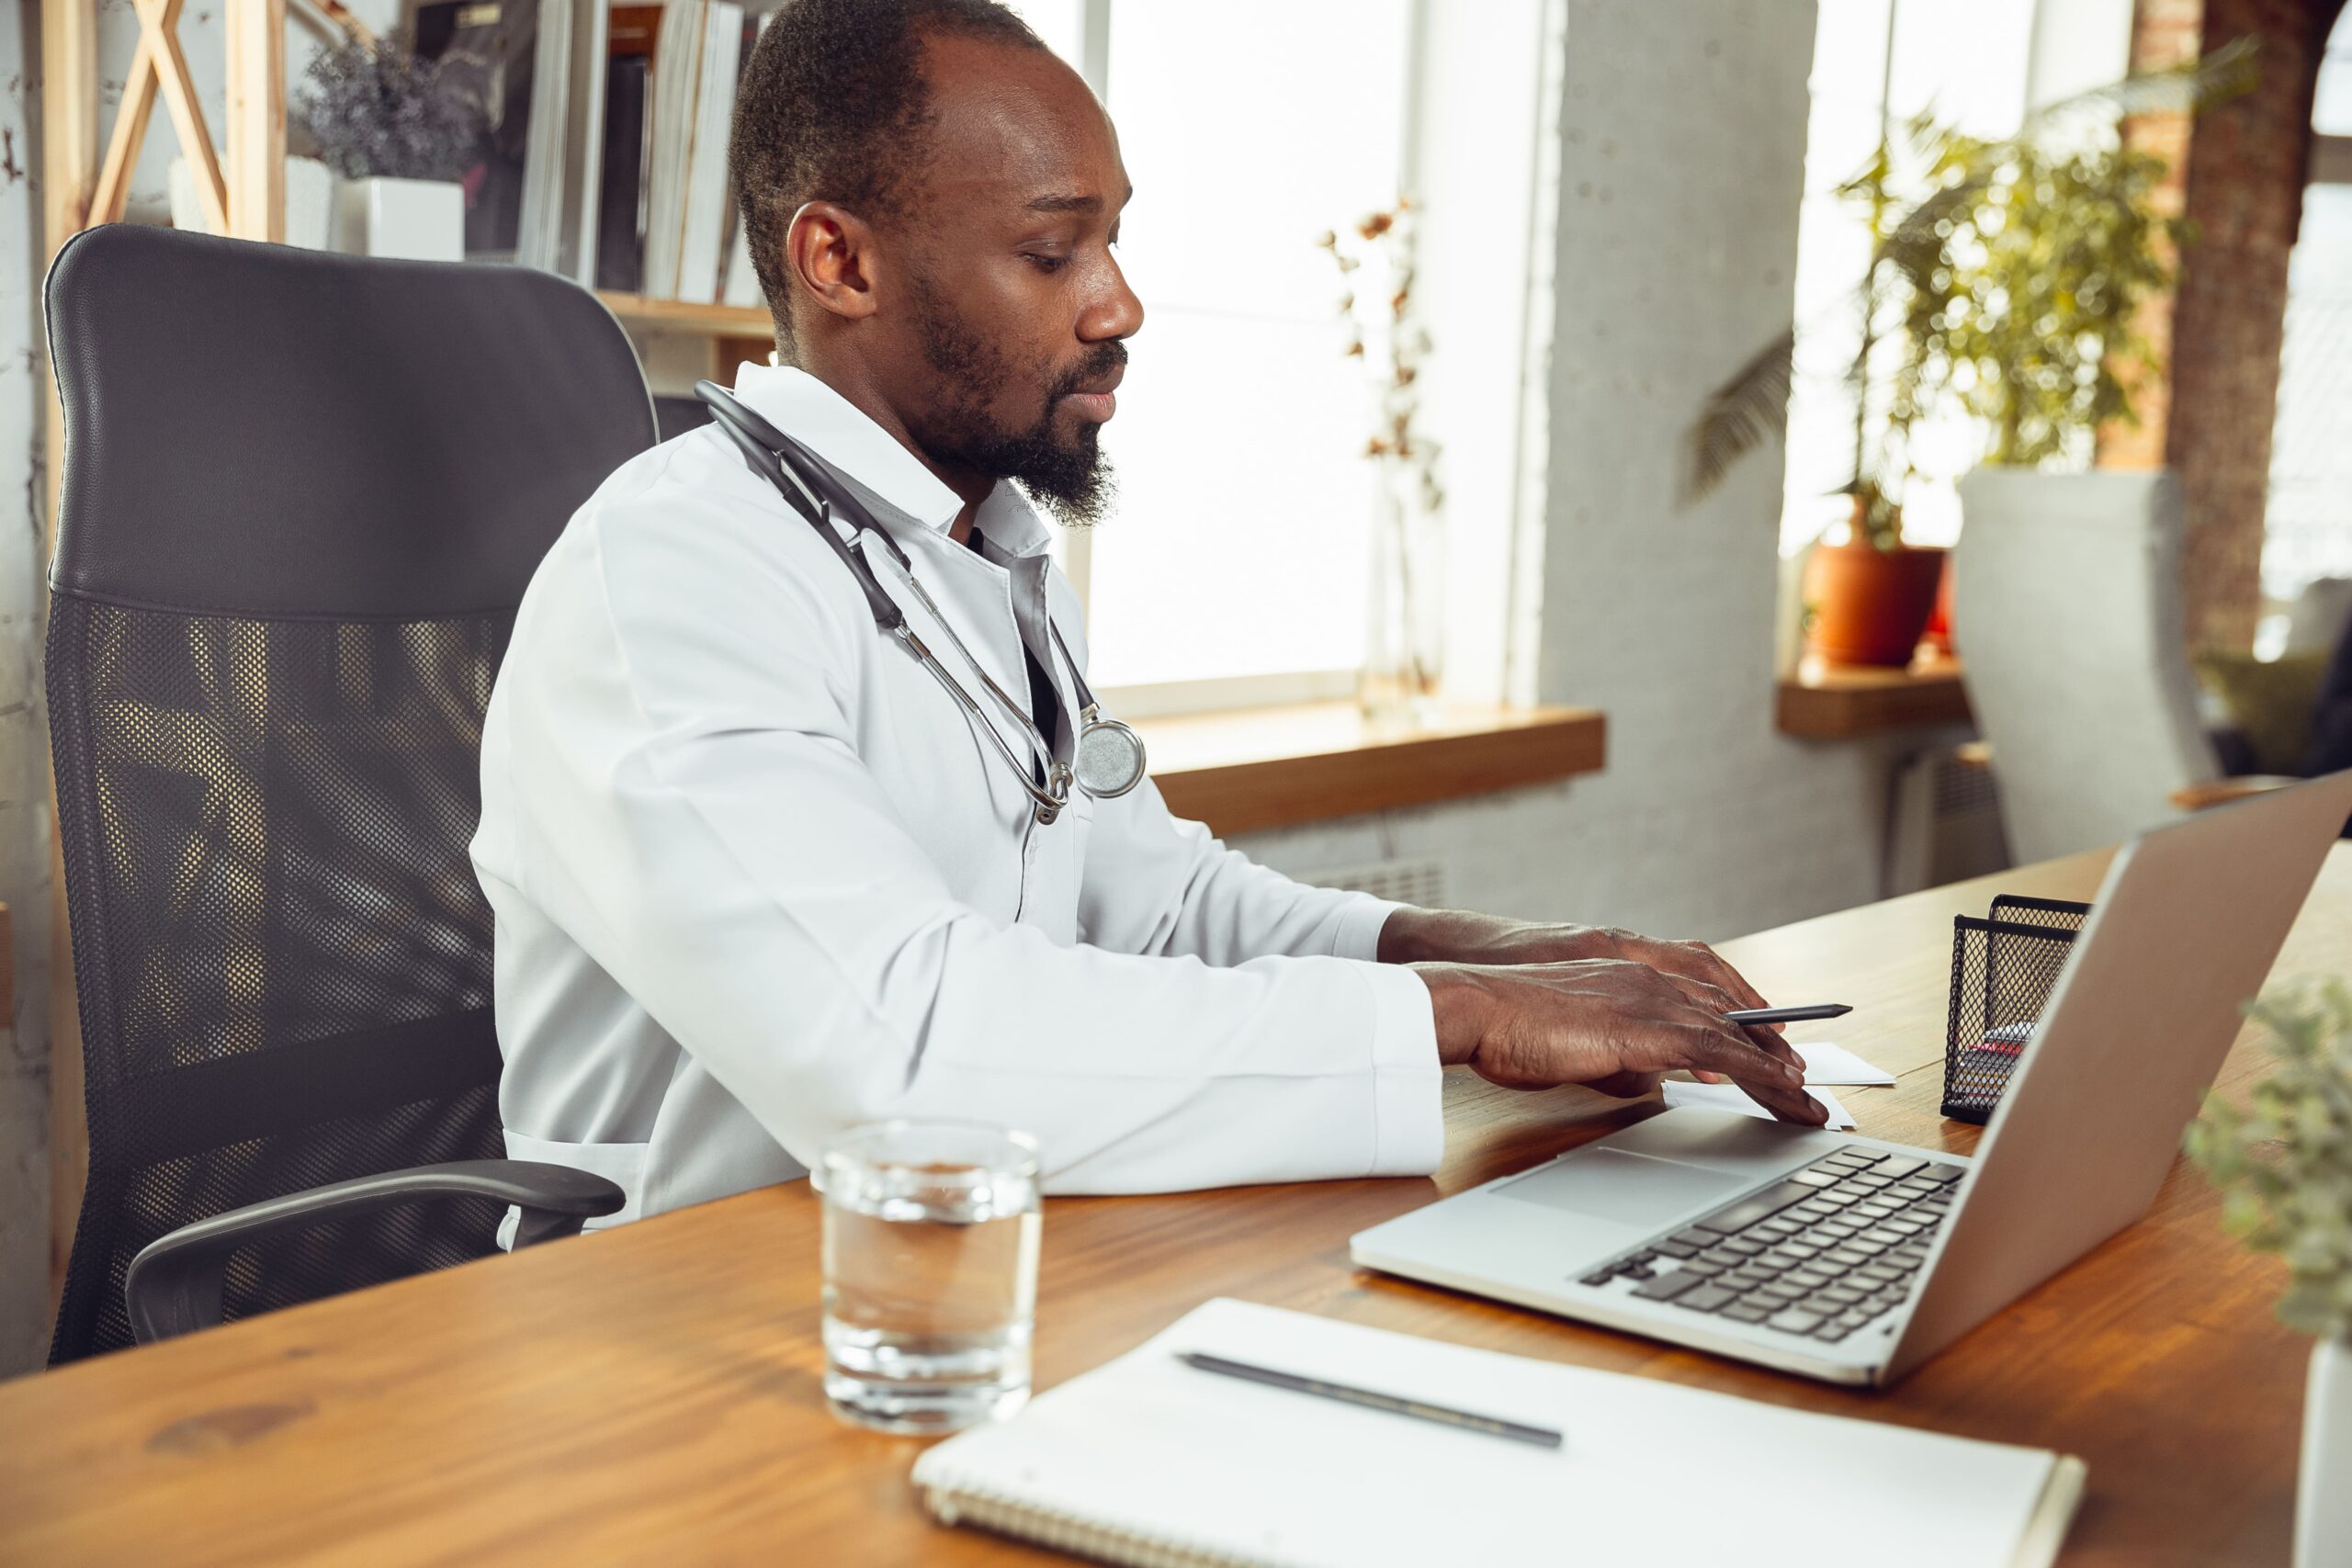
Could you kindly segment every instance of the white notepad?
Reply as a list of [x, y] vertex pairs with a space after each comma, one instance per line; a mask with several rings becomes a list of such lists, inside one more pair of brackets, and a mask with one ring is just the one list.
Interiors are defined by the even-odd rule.
[[[1206, 1303], [1135, 1352], [1042, 1395], [1011, 1423], [964, 1433], [921, 1456], [912, 1477], [933, 1514], [1119, 1564], [1429, 1568], [1433, 1563], [1519, 1562], [1818, 1567], [1849, 1542], [1871, 1561], [1923, 1568], [2037, 1568], [2052, 1561], [2081, 1492], [2083, 1466], [2055, 1454], [1792, 1410], [1653, 1381], [1481, 1351], [1222, 1298]], [[1193, 1350], [1566, 1432], [1557, 1451], [1204, 1372], [1175, 1359]]]

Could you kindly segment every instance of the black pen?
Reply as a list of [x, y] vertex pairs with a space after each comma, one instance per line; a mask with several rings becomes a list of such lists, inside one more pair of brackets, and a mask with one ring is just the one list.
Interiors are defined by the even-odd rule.
[[1767, 1024], [1823, 1020], [1843, 1016], [1853, 1010], [1845, 1004], [1814, 1004], [1809, 1005], [1727, 1011], [1722, 1016], [1727, 1021], [1740, 1025]]
[[1565, 1440], [1561, 1432], [1236, 1361], [1204, 1353], [1179, 1353], [1179, 1359], [1195, 1369], [1385, 1412], [1552, 1449], [1559, 1449]]

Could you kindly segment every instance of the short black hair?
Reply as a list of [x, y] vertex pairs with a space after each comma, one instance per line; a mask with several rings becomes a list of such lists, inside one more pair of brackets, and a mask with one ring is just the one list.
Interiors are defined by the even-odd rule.
[[810, 200], [831, 200], [875, 222], [897, 216], [930, 117], [920, 52], [925, 36], [946, 35], [987, 39], [1041, 51], [1046, 47], [1018, 16], [995, 0], [788, 0], [766, 25], [740, 83], [730, 133], [729, 178], [752, 264], [782, 344], [790, 343], [789, 292], [780, 254], [785, 231], [794, 213]]

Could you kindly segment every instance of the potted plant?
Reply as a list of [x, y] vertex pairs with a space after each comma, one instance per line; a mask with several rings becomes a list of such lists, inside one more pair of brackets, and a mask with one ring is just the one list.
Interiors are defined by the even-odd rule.
[[2256, 1251], [2281, 1255], [2290, 1268], [2289, 1285], [2277, 1308], [2282, 1321], [2314, 1337], [2306, 1393], [2297, 1513], [2295, 1563], [2301, 1568], [2352, 1562], [2352, 987], [2335, 979], [2277, 990], [2252, 1010], [2280, 1065], [2255, 1087], [2244, 1110], [2214, 1094], [2184, 1136], [2187, 1152], [2224, 1194], [2223, 1224]]
[[354, 39], [316, 56], [306, 73], [310, 87], [297, 107], [322, 158], [339, 177], [334, 206], [335, 249], [373, 255], [453, 261], [463, 260], [464, 192], [457, 179], [472, 162], [482, 128], [480, 107], [443, 80], [440, 62], [424, 61], [390, 39], [364, 42]]
[[[2122, 144], [2115, 121], [2125, 113], [2195, 108], [2247, 85], [2253, 47], [2243, 39], [2200, 61], [2102, 87], [2036, 111], [2011, 139], [1974, 139], [1922, 114], [1888, 137], [1838, 194], [1866, 208], [1872, 249], [1852, 304], [1860, 321], [1860, 346], [1842, 372], [1855, 397], [1852, 514], [1843, 539], [1817, 544], [1804, 574], [1809, 647], [1840, 662], [1907, 664], [1938, 599], [1945, 553], [1905, 545], [1902, 502], [1919, 473], [1916, 436], [1933, 423], [1970, 424], [1982, 434], [1978, 460], [2040, 468], [2087, 468], [2099, 425], [2132, 419], [2132, 375], [2153, 358], [2134, 322], [2144, 300], [2171, 281], [2165, 251], [2186, 234], [2153, 204], [2164, 161]], [[1709, 492], [1738, 457], [1783, 426], [1797, 335], [1793, 328], [1765, 346], [1710, 396], [1691, 434], [1690, 495]]]

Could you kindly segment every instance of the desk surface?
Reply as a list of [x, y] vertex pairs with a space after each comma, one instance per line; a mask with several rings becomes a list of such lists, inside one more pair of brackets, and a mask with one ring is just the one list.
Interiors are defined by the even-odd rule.
[[[333, 1551], [376, 1560], [687, 1557], [872, 1563], [1050, 1561], [1011, 1543], [925, 1523], [906, 1480], [918, 1444], [844, 1428], [828, 1417], [820, 1393], [816, 1202], [797, 1183], [0, 1385], [0, 1562], [281, 1561]], [[1448, 1157], [1436, 1179], [1367, 1180], [1047, 1204], [1039, 1323], [1039, 1380], [1047, 1386], [1126, 1350], [1210, 1294], [1227, 1294], [1463, 1343], [1724, 1390], [1771, 1402], [2072, 1451], [2089, 1461], [2089, 1493], [2067, 1546], [2070, 1563], [2283, 1563], [2288, 1555], [2305, 1342], [2271, 1316], [2283, 1270], [2223, 1238], [2203, 1179], [2177, 1165], [2147, 1219], [1993, 1319], [1890, 1393], [1835, 1389], [1352, 1269], [1345, 1247], [1352, 1232], [1650, 1113], [1577, 1089], [1518, 1096], [1455, 1073], [1447, 1084]], [[2005, 891], [2088, 897], [2107, 859], [2095, 853], [1802, 923], [1731, 943], [1726, 950], [1768, 996], [1853, 1002], [1836, 1036], [1902, 1077], [1894, 1089], [1840, 1090], [1866, 1133], [1932, 1147], [1968, 1149], [1976, 1132], [1936, 1114], [1951, 916]], [[2336, 849], [2277, 972], [2343, 971], [2352, 952], [2352, 844]], [[1758, 1529], [1835, 1529], [1835, 1483]], [[2259, 1068], [2258, 1053], [2241, 1039], [2223, 1077], [2240, 1083]], [[1706, 1478], [1660, 1472], [1661, 1495], [1703, 1495]]]

